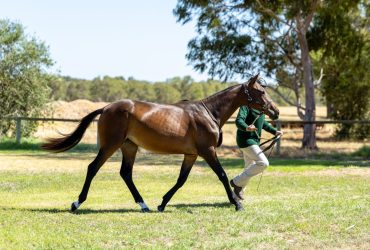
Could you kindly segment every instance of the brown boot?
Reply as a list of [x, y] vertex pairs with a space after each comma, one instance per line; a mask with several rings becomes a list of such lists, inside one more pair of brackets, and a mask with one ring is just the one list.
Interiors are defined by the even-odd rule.
[[233, 181], [234, 180], [230, 180], [230, 185], [235, 189], [233, 190], [235, 194], [240, 200], [244, 200], [243, 189], [242, 187], [238, 187]]

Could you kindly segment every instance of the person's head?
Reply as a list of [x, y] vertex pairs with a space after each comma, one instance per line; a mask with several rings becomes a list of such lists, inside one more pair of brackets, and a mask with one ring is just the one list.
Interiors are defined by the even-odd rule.
[[272, 120], [278, 119], [279, 115], [279, 110], [272, 100], [269, 96], [265, 88], [266, 87], [261, 84], [262, 81], [258, 78], [258, 74], [249, 79], [248, 82], [244, 83], [244, 92], [246, 96], [247, 102], [247, 106], [254, 109], [258, 110], [269, 116]]

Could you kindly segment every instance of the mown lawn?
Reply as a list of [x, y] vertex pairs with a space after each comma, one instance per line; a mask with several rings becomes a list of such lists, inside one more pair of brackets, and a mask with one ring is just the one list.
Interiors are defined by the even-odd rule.
[[[115, 248], [166, 248], [181, 249], [185, 248], [238, 249], [310, 249], [315, 248], [370, 249], [370, 169], [366, 161], [353, 161], [349, 162], [317, 160], [272, 160], [271, 167], [264, 173], [258, 190], [258, 176], [250, 183], [245, 204], [246, 211], [235, 212], [234, 207], [228, 204], [224, 189], [213, 172], [199, 159], [193, 169], [186, 184], [172, 199], [163, 214], [155, 211], [156, 206], [160, 204], [161, 198], [175, 182], [178, 176], [181, 156], [162, 156], [139, 153], [134, 172], [134, 180], [146, 202], [153, 212], [147, 214], [141, 213], [119, 175], [120, 159], [118, 155], [105, 164], [92, 183], [88, 199], [75, 215], [69, 212], [70, 203], [76, 199], [82, 187], [88, 163], [94, 158], [92, 153], [66, 153], [57, 155], [26, 151], [17, 153], [0, 152], [0, 249], [74, 249], [79, 248], [90, 249]], [[223, 159], [225, 170], [230, 178], [242, 169], [242, 159]]]

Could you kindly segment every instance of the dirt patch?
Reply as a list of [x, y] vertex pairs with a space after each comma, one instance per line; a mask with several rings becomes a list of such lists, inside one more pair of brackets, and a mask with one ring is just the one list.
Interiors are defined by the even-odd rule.
[[[95, 110], [106, 106], [109, 103], [103, 102], [92, 102], [88, 100], [77, 100], [70, 102], [60, 101], [56, 101], [48, 104], [47, 109], [50, 110], [50, 114], [45, 114], [45, 116], [49, 117], [67, 119], [77, 119], [79, 120], [91, 112]], [[59, 137], [60, 133], [65, 134], [71, 133], [77, 126], [77, 122], [39, 122], [38, 128], [34, 135], [35, 137], [43, 139], [48, 138]], [[86, 132], [83, 138], [82, 142], [92, 144], [96, 143], [97, 139], [97, 128], [96, 123], [92, 123]]]
[[103, 107], [109, 104], [110, 103], [104, 102], [92, 102], [88, 100], [80, 99], [70, 102], [60, 101], [56, 101], [49, 104], [48, 105], [49, 109], [50, 107], [52, 111], [52, 117], [57, 118], [76, 119], [80, 119], [89, 113], [95, 110]]

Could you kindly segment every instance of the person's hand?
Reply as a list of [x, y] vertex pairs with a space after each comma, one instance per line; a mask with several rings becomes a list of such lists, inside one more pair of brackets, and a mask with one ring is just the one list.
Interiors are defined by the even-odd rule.
[[258, 129], [253, 125], [254, 124], [250, 125], [246, 128], [246, 131], [252, 132], [250, 131], [255, 131]]
[[275, 135], [278, 136], [282, 136], [283, 135], [283, 131], [276, 131]]

